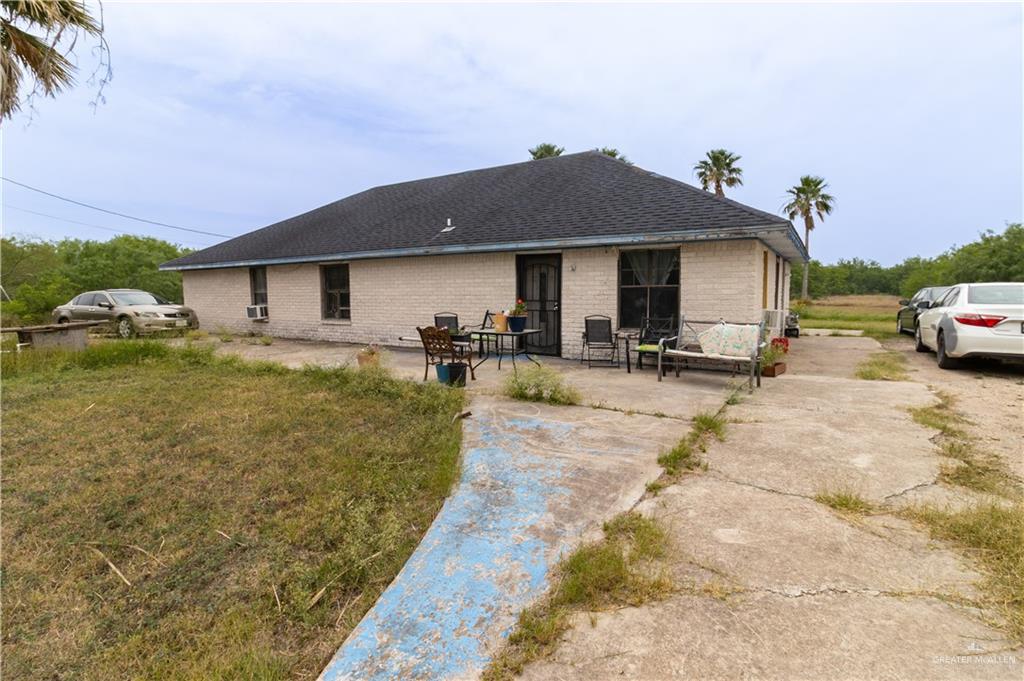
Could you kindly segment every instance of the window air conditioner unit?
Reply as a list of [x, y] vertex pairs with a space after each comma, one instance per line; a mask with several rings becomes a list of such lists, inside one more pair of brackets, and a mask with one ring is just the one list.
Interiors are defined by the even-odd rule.
[[267, 305], [248, 305], [246, 309], [247, 318], [251, 320], [264, 320], [268, 318], [268, 310]]
[[764, 321], [766, 329], [772, 333], [781, 335], [785, 327], [785, 323], [786, 319], [785, 310], [764, 310]]

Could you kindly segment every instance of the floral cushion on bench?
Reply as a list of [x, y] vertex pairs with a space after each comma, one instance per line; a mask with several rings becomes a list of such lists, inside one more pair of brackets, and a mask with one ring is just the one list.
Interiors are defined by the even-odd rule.
[[746, 325], [719, 323], [697, 335], [703, 354], [735, 357], [750, 358], [754, 353], [760, 340], [759, 335], [759, 327], [754, 325]]

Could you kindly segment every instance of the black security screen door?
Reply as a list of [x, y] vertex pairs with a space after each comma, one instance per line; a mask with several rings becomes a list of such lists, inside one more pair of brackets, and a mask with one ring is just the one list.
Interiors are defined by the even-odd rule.
[[560, 355], [560, 337], [561, 254], [549, 255], [517, 255], [517, 297], [523, 299], [526, 304], [528, 313], [527, 328], [540, 329], [541, 333], [526, 337], [527, 351], [535, 354]]

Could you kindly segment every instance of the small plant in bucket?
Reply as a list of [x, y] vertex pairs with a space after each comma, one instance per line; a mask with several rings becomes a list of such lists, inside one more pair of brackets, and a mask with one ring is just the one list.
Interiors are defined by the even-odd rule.
[[360, 367], [369, 366], [379, 366], [381, 355], [382, 354], [379, 348], [373, 345], [369, 345], [360, 349], [357, 354], [357, 362]]
[[514, 305], [507, 311], [506, 315], [508, 319], [508, 326], [510, 331], [516, 332], [520, 332], [525, 329], [527, 318], [527, 307], [525, 302], [521, 299], [517, 299]]
[[782, 374], [786, 371], [786, 363], [780, 360], [785, 358], [786, 352], [784, 348], [773, 341], [769, 346], [764, 349], [761, 359], [761, 371], [763, 376], [768, 377], [775, 377]]

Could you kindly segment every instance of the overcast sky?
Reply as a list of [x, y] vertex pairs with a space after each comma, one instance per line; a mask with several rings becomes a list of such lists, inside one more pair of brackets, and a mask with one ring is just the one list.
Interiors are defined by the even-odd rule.
[[[1020, 4], [915, 5], [558, 5], [106, 4], [104, 11], [115, 76], [95, 114], [88, 104], [96, 90], [84, 81], [96, 62], [87, 50], [79, 50], [80, 86], [54, 100], [37, 100], [33, 118], [22, 112], [3, 124], [3, 176], [55, 193], [149, 219], [226, 235], [238, 235], [373, 186], [528, 159], [527, 148], [547, 140], [574, 152], [605, 145], [620, 148], [638, 166], [693, 183], [692, 165], [709, 149], [722, 146], [742, 156], [745, 185], [728, 193], [732, 198], [775, 213], [801, 174], [823, 175], [837, 199], [835, 213], [812, 234], [811, 254], [827, 262], [855, 256], [891, 264], [911, 255], [932, 255], [975, 238], [980, 231], [1022, 220], [1022, 9]], [[4, 229], [7, 234], [106, 239], [116, 230], [157, 236], [196, 248], [219, 240], [107, 216], [3, 183]]]

